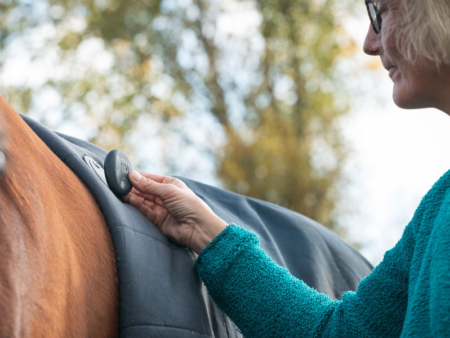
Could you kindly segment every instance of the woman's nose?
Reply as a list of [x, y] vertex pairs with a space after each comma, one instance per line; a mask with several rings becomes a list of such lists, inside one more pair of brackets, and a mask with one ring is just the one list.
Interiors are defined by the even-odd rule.
[[373, 25], [370, 25], [365, 40], [363, 48], [364, 52], [369, 55], [380, 55], [382, 51], [381, 36], [381, 34], [376, 34], [372, 26]]

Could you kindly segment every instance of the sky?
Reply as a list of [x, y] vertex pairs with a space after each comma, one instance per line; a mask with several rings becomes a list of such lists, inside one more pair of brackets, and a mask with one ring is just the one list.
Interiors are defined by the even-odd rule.
[[[442, 112], [430, 109], [420, 110], [403, 110], [396, 107], [392, 100], [392, 91], [393, 85], [386, 71], [377, 60], [364, 54], [361, 49], [369, 22], [363, 5], [354, 18], [349, 18], [344, 26], [348, 32], [358, 43], [358, 50], [351, 59], [343, 61], [341, 67], [349, 70], [346, 89], [353, 98], [350, 113], [341, 120], [341, 129], [352, 151], [349, 161], [345, 166], [345, 171], [351, 182], [343, 193], [343, 206], [350, 212], [340, 220], [343, 226], [347, 228], [350, 241], [359, 243], [362, 247], [361, 253], [376, 266], [381, 261], [386, 250], [391, 249], [400, 238], [405, 227], [411, 218], [420, 201], [436, 180], [450, 168], [450, 155], [447, 150], [450, 140], [450, 118]], [[261, 21], [253, 7], [245, 3], [229, 0], [227, 4], [227, 11], [218, 23], [219, 31], [240, 36], [245, 39], [247, 35], [255, 35], [255, 28]], [[19, 83], [25, 78], [35, 80], [37, 87], [44, 76], [49, 66], [44, 64], [40, 67], [33, 66], [24, 51], [17, 46], [16, 57], [11, 56], [1, 80], [3, 84]], [[197, 157], [197, 161], [203, 169], [200, 177], [191, 177], [209, 184], [218, 185], [214, 177], [214, 167], [209, 158]], [[55, 93], [47, 93], [44, 101], [49, 106], [41, 107], [44, 112], [54, 111], [53, 116], [57, 117], [58, 97]], [[69, 124], [61, 124], [58, 130], [86, 140], [82, 130]], [[108, 55], [102, 55], [95, 44], [90, 48], [98, 56], [93, 60], [101, 66], [107, 64]], [[158, 141], [142, 147], [142, 152], [151, 151], [158, 157]], [[203, 118], [204, 128], [208, 128], [208, 120]], [[143, 129], [153, 121], [143, 121]], [[199, 155], [189, 153], [183, 154], [191, 158]], [[52, 57], [58, 57], [49, 55], [49, 64], [52, 65]], [[37, 32], [42, 36], [45, 32]], [[159, 172], [158, 168], [153, 172]]]

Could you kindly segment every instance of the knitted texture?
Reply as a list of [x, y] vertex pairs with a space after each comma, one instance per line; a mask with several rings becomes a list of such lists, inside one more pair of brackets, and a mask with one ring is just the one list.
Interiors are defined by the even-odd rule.
[[385, 253], [383, 261], [366, 277], [360, 282], [356, 292], [351, 291], [344, 293], [341, 300], [335, 300], [309, 287], [302, 281], [292, 276], [287, 269], [279, 266], [260, 248], [258, 235], [232, 223], [202, 251], [196, 261], [196, 268], [211, 297], [222, 311], [228, 315], [246, 338], [314, 337], [450, 337], [450, 199], [448, 195], [450, 184], [450, 170], [438, 181], [423, 199], [399, 241], [394, 248]]

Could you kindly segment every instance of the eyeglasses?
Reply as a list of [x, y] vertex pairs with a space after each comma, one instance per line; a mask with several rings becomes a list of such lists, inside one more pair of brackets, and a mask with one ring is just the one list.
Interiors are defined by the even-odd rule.
[[379, 34], [381, 30], [382, 18], [377, 7], [373, 2], [373, 0], [365, 0], [365, 2], [367, 9], [372, 25], [373, 28], [376, 34]]

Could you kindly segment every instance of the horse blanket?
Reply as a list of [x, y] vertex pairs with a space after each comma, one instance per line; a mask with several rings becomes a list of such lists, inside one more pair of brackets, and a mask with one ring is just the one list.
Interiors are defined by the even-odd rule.
[[[105, 218], [111, 234], [116, 255], [119, 283], [119, 326], [121, 338], [157, 337], [162, 338], [206, 338], [243, 337], [232, 322], [219, 310], [208, 296], [207, 291], [196, 273], [194, 263], [197, 256], [194, 252], [171, 241], [155, 226], [134, 208], [118, 199], [109, 189], [102, 176], [104, 159], [108, 153], [99, 147], [72, 137], [53, 132], [26, 116], [22, 116], [28, 125], [65, 164], [80, 178], [92, 193]], [[180, 178], [226, 222], [233, 222], [258, 234], [261, 240], [261, 247], [280, 265], [287, 268], [292, 274], [317, 290], [334, 298], [340, 298], [343, 292], [356, 289], [360, 280], [371, 272], [373, 267], [364, 257], [329, 230], [304, 216], [272, 204], [233, 193], [184, 178]]]

